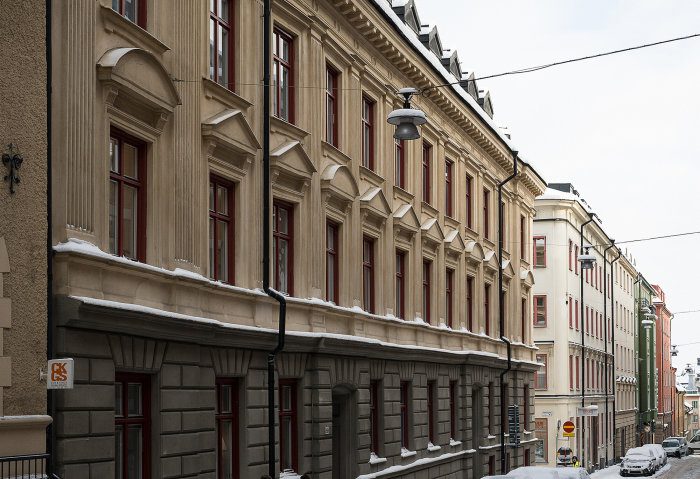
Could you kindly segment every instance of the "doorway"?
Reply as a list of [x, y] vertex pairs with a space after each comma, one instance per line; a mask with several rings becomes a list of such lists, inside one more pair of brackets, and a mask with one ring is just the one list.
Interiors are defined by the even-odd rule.
[[332, 389], [332, 461], [333, 479], [348, 479], [357, 477], [356, 468], [357, 464], [356, 455], [357, 448], [356, 435], [357, 414], [356, 409], [356, 391], [346, 386], [337, 386]]

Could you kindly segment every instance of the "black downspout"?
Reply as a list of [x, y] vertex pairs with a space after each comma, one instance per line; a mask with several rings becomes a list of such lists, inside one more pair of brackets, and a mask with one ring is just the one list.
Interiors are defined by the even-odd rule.
[[[580, 305], [581, 327], [581, 390], [582, 394], [581, 403], [581, 407], [585, 407], [586, 378], [585, 375], [585, 337], [586, 321], [584, 317], [584, 271], [581, 263], [580, 272]], [[588, 469], [585, 460], [585, 416], [582, 416], [581, 427], [581, 463], [584, 468]], [[581, 224], [580, 229], [580, 254], [583, 255], [583, 228], [588, 224], [593, 221], [593, 216], [589, 213], [589, 220]]]
[[[614, 329], [614, 326], [608, 322], [607, 311], [607, 302], [606, 298], [607, 294], [607, 251], [614, 246], [615, 241], [611, 239], [611, 244], [603, 252], [603, 315], [605, 323], [604, 338], [605, 364], [604, 368], [605, 386], [605, 419], [606, 433], [604, 442], [606, 450], [606, 468], [609, 464], [609, 448], [607, 444], [610, 437], [610, 431], [608, 399], [609, 392], [608, 353], [608, 329]], [[611, 308], [613, 306], [611, 302]]]
[[279, 321], [278, 344], [268, 357], [268, 473], [271, 477], [275, 477], [275, 464], [276, 460], [275, 447], [275, 384], [274, 375], [275, 357], [284, 348], [285, 330], [286, 304], [285, 297], [270, 287], [270, 196], [271, 192], [270, 177], [270, 123], [271, 101], [270, 95], [271, 61], [271, 0], [264, 0], [263, 31], [263, 64], [263, 136], [263, 212], [262, 216], [263, 224], [263, 287], [266, 294], [279, 302]]
[[[616, 329], [615, 316], [614, 287], [614, 263], [618, 261], [621, 256], [621, 250], [617, 249], [618, 254], [616, 258], [610, 262], [611, 266], [611, 310], [612, 310], [611, 321], [613, 326], [612, 331], [612, 344], [615, 345], [615, 327]], [[613, 385], [613, 450], [614, 462], [616, 459], [616, 443], [617, 439], [616, 422], [616, 376]], [[615, 376], [616, 370], [615, 356], [613, 353], [612, 362], [613, 375]], [[624, 451], [620, 452], [624, 454]]]
[[507, 368], [500, 375], [500, 391], [502, 403], [501, 432], [501, 470], [502, 474], [506, 474], [506, 462], [505, 425], [508, 411], [505, 399], [506, 395], [504, 377], [511, 369], [511, 343], [505, 336], [503, 300], [504, 302], [503, 290], [503, 229], [502, 187], [517, 175], [517, 161], [518, 152], [514, 150], [513, 155], [514, 166], [513, 167], [513, 173], [504, 180], [498, 184], [499, 238], [499, 258], [498, 262], [499, 298], [499, 311], [500, 339], [506, 343], [507, 353]]

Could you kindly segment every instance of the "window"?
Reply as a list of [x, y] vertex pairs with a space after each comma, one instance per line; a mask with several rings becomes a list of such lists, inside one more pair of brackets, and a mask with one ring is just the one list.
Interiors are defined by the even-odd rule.
[[409, 423], [408, 418], [410, 413], [409, 408], [409, 382], [402, 381], [400, 384], [400, 411], [401, 433], [401, 447], [409, 450]]
[[572, 254], [573, 244], [572, 240], [569, 240], [569, 249], [568, 254], [569, 254], [568, 258], [569, 262], [569, 270], [572, 270]]
[[434, 444], [436, 443], [435, 428], [435, 418], [436, 386], [435, 381], [428, 381], [427, 386], [427, 403], [428, 425], [428, 436], [429, 442]]
[[273, 56], [274, 60], [273, 69], [273, 112], [275, 116], [289, 122], [294, 122], [294, 101], [293, 86], [294, 82], [293, 59], [293, 41], [291, 35], [276, 27], [273, 32]]
[[575, 314], [575, 329], [578, 330], [579, 328], [579, 309], [578, 300], [575, 300], [575, 308], [574, 306]]
[[326, 68], [326, 141], [337, 148], [338, 144], [338, 79], [339, 75], [338, 72], [328, 65]]
[[374, 240], [366, 236], [363, 239], [363, 307], [366, 312], [374, 313]]
[[578, 269], [578, 255], [579, 257], [578, 250], [578, 245], [576, 245], [575, 248], [574, 263], [574, 267], [575, 273], [577, 276], [579, 272]]
[[450, 437], [452, 440], [456, 440], [456, 397], [457, 381], [450, 381], [449, 386], [449, 400], [450, 422]]
[[146, 164], [146, 148], [145, 143], [112, 127], [110, 134], [110, 176], [109, 209], [109, 243], [110, 253], [143, 262], [145, 258], [145, 237], [146, 201], [145, 186]]
[[372, 380], [370, 383], [370, 429], [371, 451], [378, 455], [379, 453], [379, 384], [377, 380]]
[[493, 419], [493, 407], [492, 394], [493, 384], [489, 382], [487, 389], [487, 399], [486, 397], [487, 403], [487, 430], [489, 435], [491, 432], [491, 426], [493, 422], [492, 417]]
[[150, 378], [146, 375], [116, 373], [115, 378], [115, 477], [121, 479], [138, 477], [144, 479], [149, 479], [151, 475], [150, 464], [151, 423], [150, 418]]
[[454, 164], [451, 160], [446, 160], [445, 163], [445, 216], [453, 217], [452, 199], [453, 195], [452, 189], [453, 177], [453, 168]]
[[533, 237], [534, 251], [534, 267], [546, 267], [546, 237]]
[[423, 318], [426, 323], [431, 324], [430, 309], [430, 284], [431, 262], [424, 260], [422, 267], [422, 312]]
[[547, 389], [547, 355], [543, 354], [536, 354], [536, 362], [543, 364], [536, 372], [535, 385], [535, 389], [542, 390]]
[[296, 381], [292, 380], [279, 380], [279, 392], [280, 396], [279, 401], [280, 406], [279, 411], [280, 437], [280, 461], [281, 471], [298, 471], [297, 434], [297, 390]]
[[547, 313], [546, 296], [534, 296], [534, 327], [542, 327], [546, 326], [547, 317]]
[[338, 304], [339, 282], [338, 237], [338, 225], [328, 220], [326, 230], [326, 300]]
[[467, 174], [466, 177], [466, 219], [467, 227], [473, 228], [472, 221], [472, 177]]
[[484, 189], [483, 194], [483, 233], [485, 238], [489, 238], [489, 200], [490, 194], [488, 190]]
[[232, 216], [234, 211], [233, 184], [213, 175], [210, 179], [209, 192], [209, 276], [212, 280], [233, 283], [234, 275], [234, 224]]
[[293, 215], [292, 206], [278, 201], [273, 201], [273, 256], [274, 260], [273, 269], [273, 280], [274, 288], [278, 291], [291, 295], [293, 290]]
[[535, 450], [535, 463], [548, 463], [548, 435], [547, 418], [535, 418], [535, 434], [537, 438]]
[[576, 369], [575, 373], [576, 379], [576, 389], [579, 389], [580, 387], [580, 376], [579, 378], [580, 370], [579, 363], [579, 359], [578, 355], [575, 359], [575, 365]]
[[141, 28], [146, 29], [146, 0], [112, 0], [112, 9], [130, 21], [136, 24]]
[[590, 326], [589, 315], [589, 309], [587, 305], [585, 308], [585, 332], [586, 334], [590, 334], [590, 330], [591, 330]]
[[423, 143], [422, 148], [422, 201], [430, 204], [431, 191], [430, 186], [431, 151], [431, 147], [428, 143]]
[[210, 12], [209, 27], [210, 59], [209, 63], [210, 73], [210, 79], [229, 89], [233, 85], [234, 79], [234, 36], [232, 30], [232, 18], [233, 14], [232, 1], [226, 0], [210, 1]]
[[404, 140], [394, 139], [395, 172], [395, 185], [405, 190], [405, 155]]
[[217, 402], [215, 415], [217, 438], [217, 479], [228, 479], [239, 478], [239, 459], [238, 455], [239, 441], [239, 419], [237, 381], [234, 378], [216, 378]]
[[467, 328], [470, 332], [474, 332], [473, 325], [473, 277], [467, 277], [466, 292], [466, 316]]
[[571, 297], [569, 297], [568, 300], [568, 311], [569, 327], [572, 328], [573, 326], [573, 301]]
[[525, 220], [526, 222], [525, 216], [521, 216], [520, 221], [520, 251], [521, 259], [525, 259], [526, 252], [525, 241], [526, 234], [525, 229], [525, 225], [526, 227]]
[[485, 329], [485, 333], [487, 336], [490, 335], [490, 310], [489, 303], [490, 289], [490, 285], [486, 284], [484, 287], [484, 309]]
[[395, 315], [399, 318], [404, 318], [405, 288], [405, 273], [404, 264], [405, 254], [403, 251], [397, 250], [395, 256], [396, 268], [395, 277], [396, 275], [395, 296]]
[[501, 248], [508, 249], [505, 245], [507, 245], [506, 238], [506, 233], [505, 228], [506, 220], [505, 216], [506, 212], [506, 206], [504, 202], [500, 203], [499, 218], [499, 245]]
[[489, 457], [488, 464], [489, 472], [489, 476], [495, 475], [495, 455], [490, 455]]
[[526, 313], [527, 309], [526, 300], [525, 298], [521, 298], [521, 340], [524, 344], [526, 339], [525, 337], [526, 329]]
[[529, 421], [530, 420], [529, 415], [530, 398], [529, 385], [525, 384], [523, 387], [523, 430], [527, 430], [530, 424]]
[[453, 281], [454, 271], [450, 269], [447, 269], [446, 274], [445, 298], [446, 304], [446, 309], [445, 313], [446, 317], [446, 325], [449, 329], [453, 327], [453, 297], [452, 293], [453, 289]]
[[570, 389], [573, 389], [574, 381], [573, 361], [573, 355], [569, 355], [569, 369], [570, 385]]
[[374, 170], [374, 102], [366, 97], [363, 96], [362, 103], [362, 162], [363, 166], [371, 170]]

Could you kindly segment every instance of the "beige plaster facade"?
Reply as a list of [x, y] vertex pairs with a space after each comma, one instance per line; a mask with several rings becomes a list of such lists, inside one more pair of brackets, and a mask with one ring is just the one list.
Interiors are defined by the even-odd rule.
[[[209, 79], [209, 2], [147, 0], [147, 19], [143, 29], [111, 9], [111, 0], [54, 2], [54, 88], [63, 93], [54, 100], [54, 290], [57, 306], [57, 352], [76, 359], [76, 390], [57, 399], [59, 470], [68, 477], [103, 477], [114, 474], [114, 380], [118, 373], [142, 373], [151, 378], [153, 425], [149, 441], [151, 475], [208, 474], [215, 466], [214, 378], [227, 377], [240, 380], [241, 406], [240, 468], [253, 476], [266, 470], [265, 359], [276, 341], [277, 304], [262, 293], [261, 191], [262, 171], [261, 4], [253, 0], [233, 1], [234, 79], [226, 88]], [[273, 1], [273, 23], [292, 37], [294, 120], [271, 117], [272, 198], [289, 205], [292, 215], [292, 285], [287, 302], [287, 348], [277, 360], [278, 377], [298, 382], [301, 421], [297, 473], [310, 471], [318, 478], [338, 477], [334, 441], [343, 441], [331, 415], [337, 397], [348, 397], [357, 412], [353, 473], [365, 474], [401, 464], [407, 477], [482, 477], [499, 454], [500, 396], [487, 406], [505, 364], [506, 346], [498, 337], [497, 292], [497, 184], [513, 171], [510, 143], [473, 96], [446, 87], [413, 102], [429, 116], [420, 141], [405, 142], [406, 174], [403, 188], [395, 185], [393, 129], [384, 118], [402, 103], [393, 91], [409, 84], [418, 87], [445, 83], [444, 73], [394, 27], [378, 2]], [[531, 235], [535, 196], [544, 192], [544, 181], [521, 159], [517, 177], [504, 188], [504, 244], [505, 334], [513, 343], [514, 370], [506, 377], [510, 403], [530, 410], [535, 355], [531, 327], [531, 248], [520, 243]], [[143, 143], [145, 170], [142, 262], [109, 254], [109, 137], [115, 129]], [[234, 267], [229, 285], [211, 280], [209, 238], [209, 183], [212, 175], [229, 181], [233, 192]], [[326, 302], [326, 221], [334, 221], [339, 231], [339, 295], [336, 302]], [[381, 450], [370, 451], [369, 381], [383, 381], [386, 416]], [[325, 80], [329, 64], [338, 75], [337, 147], [326, 141]], [[399, 385], [412, 383], [411, 451], [402, 452], [398, 429]], [[373, 101], [373, 168], [361, 167], [361, 112], [363, 96]], [[374, 243], [373, 313], [363, 310], [363, 237]], [[534, 443], [526, 414], [522, 446], [509, 450], [509, 468], [529, 463]], [[396, 250], [405, 254], [405, 312], [400, 319], [395, 308]], [[427, 382], [437, 381], [439, 433], [428, 438]], [[422, 201], [421, 153], [423, 141], [431, 145], [429, 197]], [[448, 390], [457, 386], [457, 437], [451, 437]], [[446, 214], [446, 160], [453, 162], [451, 217]], [[429, 314], [424, 313], [421, 268], [429, 261]], [[452, 270], [452, 325], [447, 327], [446, 270]], [[471, 332], [467, 326], [467, 278], [473, 279]], [[468, 227], [466, 175], [471, 177], [472, 227]], [[82, 422], [97, 413], [102, 421]], [[385, 456], [372, 462], [370, 452]]]
[[[46, 444], [46, 427], [52, 420], [46, 413], [46, 385], [41, 381], [39, 371], [46, 368], [47, 313], [47, 136], [46, 41], [45, 2], [41, 0], [29, 0], [25, 2], [3, 2], [0, 6], [0, 45], [0, 86], [0, 149], [2, 154], [10, 154], [9, 144], [13, 144], [13, 152], [21, 154], [23, 161], [16, 173], [21, 179], [10, 193], [10, 181], [0, 181], [0, 322], [0, 457], [44, 453]], [[9, 165], [0, 164], [0, 178], [10, 174]]]

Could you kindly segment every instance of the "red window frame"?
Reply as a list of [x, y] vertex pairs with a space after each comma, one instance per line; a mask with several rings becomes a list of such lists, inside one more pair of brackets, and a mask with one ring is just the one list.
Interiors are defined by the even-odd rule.
[[[273, 246], [276, 253], [273, 256], [273, 268], [274, 286], [276, 290], [291, 295], [293, 294], [293, 262], [293, 245], [293, 205], [277, 200], [273, 200]], [[286, 291], [281, 287], [280, 278], [278, 273], [279, 269], [280, 250], [279, 246], [282, 241], [287, 241], [288, 247], [288, 253], [286, 269], [287, 273], [287, 289]], [[280, 209], [286, 211], [288, 220], [287, 234], [280, 232], [280, 217], [279, 213]]]
[[[110, 248], [111, 253], [141, 262], [145, 262], [146, 258], [146, 187], [147, 183], [146, 150], [146, 143], [114, 127], [110, 127], [110, 151], [112, 147], [112, 140], [117, 141], [117, 165], [119, 172], [112, 171], [111, 164], [109, 177], [110, 183], [115, 183], [117, 190], [117, 236], [115, 240], [115, 248]], [[137, 196], [137, 215], [135, 227], [136, 233], [135, 256], [126, 256], [124, 250], [124, 190], [125, 186], [135, 189]], [[137, 170], [138, 180], [124, 175], [124, 144], [136, 149], [137, 161], [138, 161]], [[110, 153], [110, 164], [112, 159]]]
[[339, 255], [338, 241], [339, 225], [332, 221], [328, 220], [326, 224], [326, 300], [339, 304], [339, 266], [338, 253]]
[[371, 170], [374, 170], [374, 114], [375, 102], [363, 95], [362, 102], [362, 165]]
[[379, 415], [378, 402], [379, 396], [378, 392], [379, 388], [377, 380], [370, 380], [370, 428], [371, 448], [371, 452], [373, 452], [377, 455], [379, 455]]
[[[275, 116], [290, 123], [294, 123], [295, 104], [294, 100], [295, 96], [294, 91], [294, 40], [291, 34], [276, 26], [273, 30], [273, 77], [277, 79], [282, 77], [282, 72], [287, 70], [288, 74], [287, 113], [286, 117], [282, 115], [282, 95], [281, 82], [276, 80], [274, 85], [273, 106]], [[288, 44], [288, 58], [286, 61], [281, 55], [283, 41]]]
[[396, 249], [395, 258], [395, 316], [404, 320], [405, 304], [405, 252]]
[[585, 333], [589, 335], [590, 335], [590, 330], [591, 330], [590, 326], [589, 313], [589, 309], [587, 305], [585, 308]]
[[468, 173], [466, 176], [466, 219], [467, 227], [471, 229], [473, 228], [472, 221], [472, 178]]
[[404, 140], [394, 139], [394, 165], [395, 169], [394, 176], [395, 185], [405, 190], [405, 145]]
[[484, 306], [485, 328], [485, 334], [490, 337], [490, 308], [489, 303], [490, 289], [490, 285], [485, 284], [484, 289]]
[[467, 329], [471, 332], [473, 332], [473, 277], [467, 277], [466, 293], [467, 293], [466, 299]]
[[453, 168], [454, 164], [451, 160], [447, 159], [445, 161], [445, 215], [449, 217], [453, 217], [453, 207], [452, 203], [453, 193], [453, 186], [452, 188], [453, 180]]
[[[535, 374], [535, 390], [546, 390], [548, 387], [547, 354], [536, 354], [536, 362], [544, 364], [544, 367], [537, 370]], [[544, 382], [544, 386], [542, 388], [540, 382], [543, 377]]]
[[[546, 267], [546, 236], [534, 236], [533, 239], [533, 267]], [[540, 257], [538, 257], [538, 249], [541, 249], [541, 264], [539, 261]], [[537, 245], [540, 241], [544, 243], [541, 245]]]
[[[233, 90], [235, 74], [235, 62], [234, 23], [234, 4], [233, 0], [223, 0], [223, 2], [212, 2], [215, 11], [210, 11], [210, 18], [209, 27], [214, 30], [210, 34], [210, 42], [213, 36], [213, 44], [210, 43], [210, 79], [223, 86], [228, 89]], [[219, 49], [219, 28], [228, 32], [228, 46], [227, 55], [225, 59], [225, 75], [223, 84], [222, 79], [219, 73], [219, 57], [218, 53]], [[218, 10], [220, 3], [226, 3], [229, 20], [225, 20]]]
[[337, 148], [339, 144], [338, 139], [338, 126], [339, 122], [338, 111], [339, 96], [338, 84], [339, 72], [330, 65], [326, 65], [326, 141], [330, 144]]
[[578, 245], [576, 245], [575, 248], [574, 262], [574, 266], [575, 274], [577, 275], [579, 274], [578, 263], [578, 255], [579, 257], [578, 250]]
[[580, 387], [580, 374], [579, 376], [580, 370], [579, 358], [577, 355], [575, 359], [576, 373], [576, 389], [579, 389]]
[[400, 414], [401, 436], [401, 447], [409, 450], [409, 433], [408, 416], [410, 412], [409, 409], [409, 382], [403, 380], [400, 384]]
[[453, 327], [453, 284], [454, 270], [450, 269], [446, 269], [446, 286], [445, 290], [446, 310], [446, 325], [449, 329]]
[[[216, 378], [215, 382], [216, 386], [217, 402], [215, 417], [217, 436], [217, 479], [240, 479], [239, 450], [239, 408], [238, 383], [236, 378]], [[231, 456], [230, 458], [231, 470], [234, 476], [224, 476], [223, 463], [224, 462], [222, 446], [224, 439], [222, 434], [224, 421], [231, 421], [231, 427], [232, 433], [231, 438], [232, 442], [229, 446]], [[222, 386], [230, 386], [231, 395], [230, 396], [229, 413], [223, 413], [223, 405], [224, 395]]]
[[573, 301], [571, 297], [569, 297], [568, 300], [568, 311], [569, 327], [572, 328], [573, 326]]
[[136, 22], [126, 16], [126, 9], [125, 11], [126, 1], [124, 0], [116, 0], [118, 3], [118, 8], [114, 10], [114, 0], [112, 0], [112, 9], [128, 20], [145, 30], [147, 26], [147, 0], [135, 0], [137, 4], [136, 7]]
[[450, 437], [452, 440], [456, 440], [456, 406], [455, 402], [456, 394], [456, 389], [457, 381], [450, 381], [449, 386], [449, 400], [450, 422]]
[[569, 268], [570, 272], [573, 268], [572, 261], [573, 244], [572, 240], [569, 240], [569, 249], [568, 253], [569, 255], [568, 259], [569, 263]]
[[539, 439], [543, 441], [543, 463], [548, 463], [548, 422], [547, 418], [535, 418], [535, 436]]
[[429, 442], [435, 444], [435, 406], [435, 381], [427, 381], [427, 404], [428, 426]]
[[484, 237], [488, 239], [489, 237], [489, 207], [490, 193], [487, 189], [483, 189], [483, 211], [484, 233]]
[[430, 300], [431, 292], [430, 276], [431, 272], [431, 262], [427, 260], [423, 260], [422, 267], [422, 312], [424, 321], [428, 324], [431, 324], [431, 304]]
[[367, 236], [363, 236], [363, 308], [370, 313], [375, 313], [374, 274], [374, 239]]
[[[120, 478], [126, 479], [128, 473], [129, 443], [129, 436], [128, 431], [130, 426], [140, 426], [142, 431], [141, 438], [142, 451], [141, 456], [141, 478], [150, 479], [151, 474], [151, 389], [150, 377], [149, 375], [116, 372], [115, 377], [115, 389], [117, 384], [121, 385], [120, 411], [124, 414], [117, 416], [115, 410], [115, 430], [120, 426], [122, 430], [121, 473]], [[141, 415], [135, 416], [129, 416], [128, 405], [129, 384], [139, 384], [141, 388]], [[115, 461], [119, 460], [115, 452]]]
[[[533, 327], [547, 327], [547, 295], [534, 295], [533, 298], [533, 303], [534, 307], [533, 314]], [[543, 318], [543, 322], [539, 322], [539, 318], [540, 316], [538, 311], [539, 307], [543, 309], [542, 314]], [[543, 304], [537, 304], [541, 300]]]
[[[215, 281], [220, 281], [233, 284], [235, 276], [235, 245], [234, 212], [235, 214], [234, 191], [235, 185], [229, 181], [214, 175], [210, 175], [210, 186], [209, 217], [210, 225], [209, 229], [210, 239], [210, 266], [209, 277]], [[224, 277], [222, 278], [218, 269], [219, 259], [219, 249], [217, 246], [220, 240], [219, 235], [218, 222], [222, 222], [226, 224], [226, 228], [228, 240], [225, 246], [227, 254], [226, 269]], [[227, 192], [226, 205], [229, 214], [219, 213], [219, 188], [225, 188]]]
[[[280, 463], [280, 471], [284, 472], [288, 458], [286, 457], [285, 430], [286, 418], [289, 418], [288, 424], [291, 429], [291, 434], [292, 442], [290, 451], [292, 456], [289, 463], [294, 471], [298, 471], [298, 419], [297, 396], [297, 380], [279, 380], [279, 421]], [[287, 388], [290, 392], [290, 403], [288, 408], [284, 407], [284, 393]]]
[[574, 380], [573, 361], [573, 355], [569, 355], [569, 366], [570, 386], [570, 390], [573, 390]]
[[430, 171], [431, 165], [431, 153], [432, 147], [427, 143], [423, 141], [422, 148], [422, 201], [431, 205]]
[[579, 330], [579, 307], [578, 300], [575, 300], [575, 308], [574, 306], [575, 314], [575, 329], [578, 330]]

